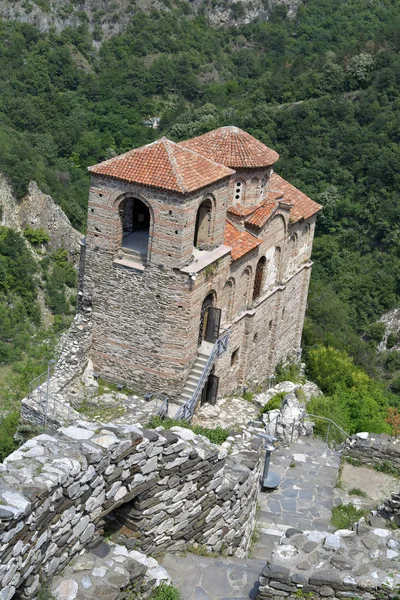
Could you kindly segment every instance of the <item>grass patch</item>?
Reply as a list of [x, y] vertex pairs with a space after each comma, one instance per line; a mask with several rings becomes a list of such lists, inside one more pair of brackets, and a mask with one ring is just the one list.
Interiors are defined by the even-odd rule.
[[213, 429], [200, 426], [191, 426], [188, 422], [167, 418], [163, 419], [158, 416], [153, 416], [146, 425], [150, 430], [160, 426], [166, 429], [176, 426], [187, 428], [197, 435], [202, 435], [207, 438], [213, 443], [219, 445], [226, 441], [230, 434], [229, 430], [224, 429], [219, 426]]
[[374, 466], [374, 469], [379, 472], [381, 472], [398, 477], [400, 474], [398, 470], [393, 464], [390, 460], [384, 460], [383, 462], [378, 464]]
[[349, 493], [350, 496], [357, 496], [365, 498], [368, 498], [368, 496], [366, 492], [359, 488], [355, 487], [356, 488], [351, 488], [348, 493]]
[[221, 550], [217, 552], [212, 552], [208, 551], [205, 545], [203, 545], [195, 543], [196, 544], [192, 544], [187, 547], [187, 552], [197, 555], [207, 557], [214, 557], [226, 556], [226, 550], [224, 545], [222, 545]]
[[181, 595], [179, 591], [175, 586], [166, 583], [162, 583], [154, 589], [151, 596], [151, 600], [181, 600]]
[[272, 410], [280, 409], [282, 402], [284, 398], [287, 394], [287, 392], [280, 392], [276, 394], [261, 408], [259, 413], [258, 418], [262, 419], [262, 415]]
[[361, 467], [362, 465], [361, 461], [355, 458], [349, 456], [345, 456], [344, 459], [347, 463], [353, 466], [357, 467]]
[[352, 525], [356, 522], [362, 517], [364, 517], [368, 514], [368, 510], [357, 509], [353, 504], [349, 504], [347, 505], [341, 505], [333, 507], [332, 512], [331, 523], [335, 528], [336, 530], [341, 529], [351, 529]]
[[245, 400], [249, 402], [252, 402], [254, 394], [254, 393], [249, 390], [247, 390], [243, 392], [241, 397]]

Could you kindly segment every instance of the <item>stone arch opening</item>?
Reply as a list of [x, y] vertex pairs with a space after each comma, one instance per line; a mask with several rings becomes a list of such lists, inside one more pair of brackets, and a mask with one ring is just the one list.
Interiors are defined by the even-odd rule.
[[197, 212], [194, 237], [194, 246], [199, 249], [204, 249], [211, 244], [212, 232], [213, 206], [212, 199], [208, 198], [201, 202]]
[[280, 247], [276, 247], [275, 250], [274, 258], [275, 276], [275, 280], [276, 284], [280, 283], [282, 278], [281, 269], [281, 257], [282, 253]]
[[151, 219], [151, 215], [149, 207], [140, 199], [133, 197], [127, 197], [119, 204], [119, 212], [122, 232], [121, 247], [129, 253], [138, 255], [142, 258], [147, 258], [149, 243]]
[[249, 304], [249, 300], [251, 285], [252, 270], [249, 265], [244, 271], [242, 277], [242, 287], [243, 293], [242, 300], [242, 304], [241, 311], [247, 310], [248, 304]]
[[235, 282], [233, 278], [230, 278], [225, 284], [222, 293], [222, 297], [221, 301], [222, 307], [222, 320], [224, 323], [228, 323], [231, 321], [233, 314], [234, 299], [235, 287]]
[[290, 238], [289, 243], [289, 258], [288, 262], [289, 268], [290, 273], [294, 271], [296, 266], [297, 258], [297, 254], [298, 238], [297, 234], [293, 234]]
[[206, 338], [208, 322], [209, 318], [209, 309], [215, 306], [216, 299], [216, 295], [214, 291], [210, 291], [207, 295], [203, 301], [201, 309], [199, 328], [198, 343], [199, 347]]
[[259, 298], [263, 289], [265, 277], [266, 265], [266, 257], [262, 256], [259, 260], [256, 267], [255, 277], [253, 289], [253, 301]]

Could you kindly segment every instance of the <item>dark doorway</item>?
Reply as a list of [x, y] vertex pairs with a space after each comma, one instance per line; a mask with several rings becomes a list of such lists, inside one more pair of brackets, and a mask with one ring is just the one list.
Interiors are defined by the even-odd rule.
[[195, 227], [194, 244], [195, 247], [200, 249], [209, 243], [211, 231], [212, 207], [212, 203], [210, 199], [205, 199], [200, 205], [197, 214]]
[[214, 373], [214, 366], [211, 372], [203, 389], [201, 399], [201, 405], [208, 403], [212, 405], [215, 405], [217, 401], [218, 388], [219, 382], [219, 378]]
[[253, 295], [253, 300], [256, 300], [260, 295], [262, 291], [263, 285], [266, 260], [265, 255], [259, 259], [256, 267], [255, 278], [254, 282]]
[[213, 307], [215, 297], [213, 293], [209, 293], [204, 300], [201, 309], [199, 329], [198, 345], [199, 347], [206, 338], [207, 328], [209, 314], [209, 308]]

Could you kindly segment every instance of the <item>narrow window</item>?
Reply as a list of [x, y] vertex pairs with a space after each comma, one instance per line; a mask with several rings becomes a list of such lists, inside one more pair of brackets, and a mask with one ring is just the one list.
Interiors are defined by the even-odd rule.
[[266, 257], [262, 256], [259, 260], [256, 267], [255, 277], [253, 291], [253, 300], [256, 300], [260, 296], [263, 289], [264, 279], [265, 273]]
[[240, 204], [242, 200], [243, 195], [244, 183], [241, 181], [236, 181], [234, 187], [234, 204]]
[[239, 354], [239, 349], [237, 349], [233, 351], [231, 355], [231, 367], [233, 368], [238, 364]]
[[194, 238], [194, 246], [197, 248], [202, 249], [209, 244], [210, 244], [212, 236], [212, 201], [209, 199], [205, 199], [200, 205], [198, 209], [196, 220]]

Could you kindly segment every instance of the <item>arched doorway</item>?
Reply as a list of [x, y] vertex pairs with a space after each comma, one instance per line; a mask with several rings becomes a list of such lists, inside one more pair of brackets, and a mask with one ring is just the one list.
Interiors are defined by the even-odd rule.
[[199, 249], [201, 249], [209, 243], [211, 237], [212, 221], [212, 208], [213, 208], [211, 199], [206, 199], [199, 206], [196, 219], [194, 239], [194, 246]]
[[256, 267], [254, 284], [253, 291], [253, 300], [256, 300], [261, 294], [263, 287], [266, 261], [266, 257], [262, 256], [259, 260]]
[[147, 257], [150, 225], [150, 211], [147, 205], [137, 198], [126, 198], [120, 205], [119, 210], [122, 232], [122, 241], [121, 245], [123, 249], [138, 254], [143, 257]]
[[199, 347], [206, 338], [207, 330], [209, 315], [209, 309], [214, 306], [215, 298], [215, 294], [211, 291], [205, 298], [202, 304], [200, 318], [198, 344]]

